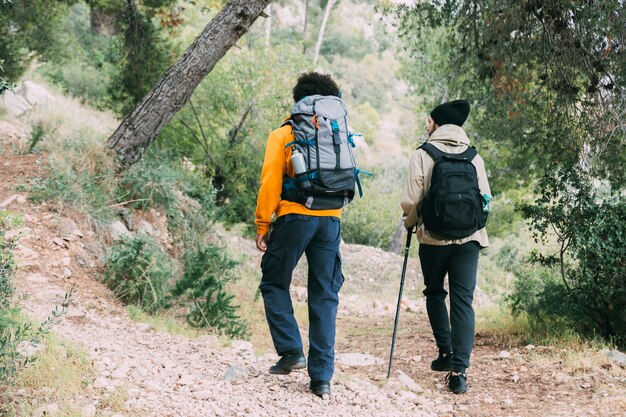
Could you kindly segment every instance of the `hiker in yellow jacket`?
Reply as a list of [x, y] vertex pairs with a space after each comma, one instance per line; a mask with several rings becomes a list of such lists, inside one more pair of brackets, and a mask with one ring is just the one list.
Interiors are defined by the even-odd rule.
[[[293, 167], [291, 162], [292, 150], [288, 144], [295, 140], [292, 125], [286, 124], [270, 134], [266, 146], [256, 210], [256, 222], [257, 228], [256, 247], [264, 253], [261, 264], [262, 276], [260, 287], [264, 302], [266, 316], [275, 348], [281, 359], [268, 371], [273, 374], [285, 374], [307, 366], [299, 330], [295, 317], [289, 290], [293, 271], [302, 255], [306, 253], [308, 264], [309, 355], [308, 360], [308, 372], [311, 379], [310, 388], [314, 394], [324, 397], [330, 394], [330, 383], [334, 370], [334, 348], [338, 293], [343, 281], [339, 249], [341, 208], [322, 210], [312, 210], [299, 203], [283, 199], [283, 182], [286, 177], [294, 177]], [[300, 76], [293, 90], [293, 99], [297, 103], [309, 96], [339, 96], [339, 88], [330, 76], [312, 72]]]

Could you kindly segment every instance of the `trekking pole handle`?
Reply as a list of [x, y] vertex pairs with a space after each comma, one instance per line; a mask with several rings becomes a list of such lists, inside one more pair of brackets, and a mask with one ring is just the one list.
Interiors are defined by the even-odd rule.
[[413, 232], [413, 228], [409, 228], [411, 229], [407, 229], [407, 237], [404, 254], [403, 266], [398, 299], [395, 317], [394, 327], [388, 368], [387, 379], [389, 379], [391, 371], [392, 366], [393, 354], [394, 351], [400, 310], [404, 284], [405, 280], [409, 251]]

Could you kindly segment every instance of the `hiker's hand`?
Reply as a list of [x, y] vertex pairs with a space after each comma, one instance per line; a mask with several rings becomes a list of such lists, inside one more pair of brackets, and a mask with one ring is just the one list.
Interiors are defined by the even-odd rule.
[[256, 248], [262, 252], [265, 252], [267, 248], [267, 240], [268, 235], [266, 234], [260, 235], [262, 234], [257, 234], [256, 237]]

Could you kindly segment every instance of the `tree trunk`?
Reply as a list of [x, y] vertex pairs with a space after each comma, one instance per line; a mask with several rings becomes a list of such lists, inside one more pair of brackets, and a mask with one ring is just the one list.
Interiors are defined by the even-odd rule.
[[115, 18], [113, 14], [106, 11], [100, 8], [93, 6], [90, 10], [90, 24], [91, 32], [96, 35], [104, 35], [111, 36], [116, 33]]
[[323, 40], [324, 33], [330, 13], [332, 7], [335, 1], [336, 0], [328, 0], [325, 10], [322, 22], [320, 28], [317, 41], [315, 48], [314, 54], [313, 65], [317, 66], [320, 51]]
[[212, 20], [181, 57], [176, 64], [169, 68], [153, 88], [140, 103], [123, 121], [107, 142], [108, 147], [115, 151], [123, 169], [138, 161], [147, 147], [152, 143], [160, 131], [187, 102], [197, 86], [225, 54], [249, 28], [272, 0], [231, 0]]
[[267, 12], [266, 10], [267, 17], [265, 23], [265, 50], [269, 50], [271, 46], [271, 36], [272, 14], [272, 6], [271, 4], [267, 6]]
[[307, 46], [307, 37], [306, 39], [307, 30], [309, 15], [309, 0], [305, 0], [305, 9], [303, 30], [302, 34], [303, 42], [303, 55], [306, 54]]

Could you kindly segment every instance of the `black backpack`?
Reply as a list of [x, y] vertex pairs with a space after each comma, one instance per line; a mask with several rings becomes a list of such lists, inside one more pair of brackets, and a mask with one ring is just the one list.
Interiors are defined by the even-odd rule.
[[459, 154], [450, 154], [440, 150], [430, 143], [426, 143], [419, 147], [430, 155], [435, 162], [430, 187], [426, 194], [422, 209], [422, 217], [424, 225], [427, 230], [448, 239], [459, 239], [468, 237], [485, 226], [488, 212], [483, 210], [483, 205], [487, 203], [480, 192], [476, 169], [472, 162], [478, 151], [471, 147]]

